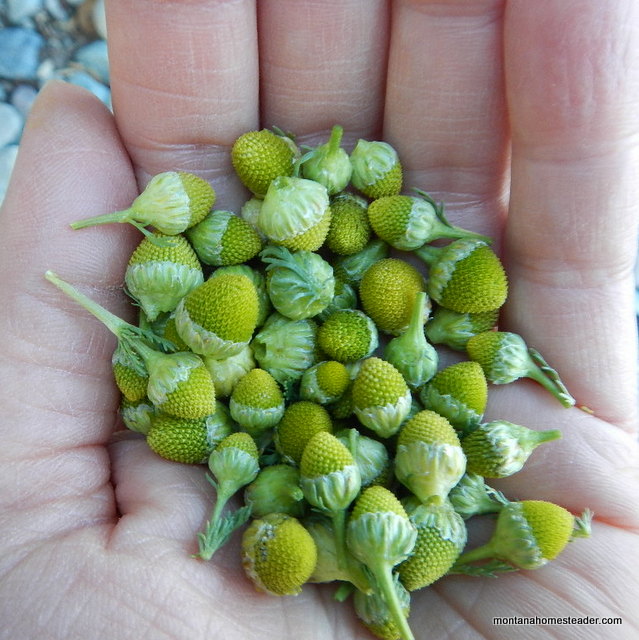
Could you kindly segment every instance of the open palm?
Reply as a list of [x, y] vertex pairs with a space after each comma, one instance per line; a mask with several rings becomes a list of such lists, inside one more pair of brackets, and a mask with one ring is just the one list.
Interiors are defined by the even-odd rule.
[[[299, 639], [368, 638], [347, 605], [332, 602], [332, 586], [307, 586], [298, 598], [276, 598], [257, 593], [243, 574], [235, 540], [209, 563], [190, 558], [213, 499], [202, 468], [171, 463], [158, 458], [136, 434], [117, 433], [118, 394], [112, 382], [110, 356], [115, 343], [110, 333], [42, 278], [49, 267], [114, 312], [130, 319], [132, 311], [121, 289], [126, 261], [141, 235], [124, 224], [72, 232], [70, 221], [126, 207], [151, 174], [173, 169], [191, 170], [210, 180], [218, 194], [217, 207], [236, 209], [246, 196], [230, 170], [229, 147], [242, 132], [272, 124], [297, 134], [302, 142], [324, 141], [333, 123], [344, 126], [348, 148], [359, 137], [388, 140], [398, 149], [406, 170], [405, 185], [421, 187], [445, 202], [451, 222], [495, 236], [511, 278], [511, 292], [500, 326], [520, 333], [555, 365], [577, 401], [595, 413], [566, 408], [527, 380], [491, 390], [488, 415], [536, 428], [561, 428], [564, 439], [538, 449], [524, 470], [499, 485], [509, 497], [552, 500], [578, 514], [587, 506], [595, 512], [592, 539], [574, 541], [558, 559], [539, 571], [506, 574], [495, 580], [454, 576], [414, 595], [411, 622], [417, 638], [635, 638], [639, 633], [637, 568], [639, 561], [636, 413], [636, 332], [632, 301], [639, 187], [630, 165], [637, 152], [639, 57], [630, 27], [639, 23], [639, 12], [633, 0], [536, 0], [413, 1], [341, 0], [184, 1], [112, 0], [107, 4], [115, 117], [85, 91], [58, 83], [45, 88], [34, 108], [1, 215], [0, 414], [0, 637], [4, 639]], [[495, 626], [493, 616], [622, 616], [622, 626]]]

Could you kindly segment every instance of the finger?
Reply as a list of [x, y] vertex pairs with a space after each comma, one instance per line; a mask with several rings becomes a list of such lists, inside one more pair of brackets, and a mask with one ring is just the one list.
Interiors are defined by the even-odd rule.
[[532, 453], [521, 470], [504, 479], [487, 479], [488, 484], [502, 491], [510, 499], [536, 499], [547, 500], [561, 505], [573, 513], [580, 513], [586, 506], [593, 511], [597, 520], [622, 528], [635, 529], [639, 527], [639, 517], [635, 497], [639, 489], [639, 446], [635, 436], [578, 409], [564, 410], [552, 396], [533, 381], [522, 380], [490, 389], [486, 420], [505, 420], [537, 430], [558, 429], [561, 433], [561, 439], [539, 445]]
[[111, 545], [115, 547], [147, 548], [150, 537], [172, 542], [186, 558], [197, 551], [196, 532], [201, 529], [214, 502], [213, 488], [205, 481], [205, 468], [201, 465], [179, 464], [165, 460], [150, 450], [144, 439], [130, 432], [123, 432], [110, 446], [113, 474], [112, 480], [116, 489], [116, 498], [121, 520], [111, 539]]
[[[124, 550], [137, 555], [155, 557], [158, 549], [170, 549], [186, 560], [198, 552], [198, 532], [203, 532], [216, 502], [216, 493], [206, 478], [208, 471], [206, 465], [182, 464], [164, 459], [151, 450], [143, 437], [131, 432], [124, 431], [118, 433], [109, 447], [113, 473], [112, 478], [119, 517], [118, 522], [109, 539], [109, 546], [113, 551]], [[224, 553], [215, 554], [211, 562], [217, 570], [227, 571], [235, 578], [241, 578], [240, 557], [240, 531], [229, 539]], [[241, 506], [233, 497], [225, 508], [224, 515]]]
[[444, 201], [455, 223], [492, 236], [497, 235], [503, 208], [503, 198], [507, 135], [503, 94], [502, 37], [503, 0], [431, 1], [399, 0], [393, 7], [384, 126], [384, 138], [397, 147], [406, 171], [405, 186], [418, 186]]
[[5, 419], [0, 421], [2, 501], [24, 510], [56, 499], [67, 507], [49, 510], [47, 515], [68, 523], [79, 516], [70, 505], [72, 499], [96, 517], [109, 508], [108, 462], [101, 446], [111, 436], [118, 398], [110, 370], [110, 356], [115, 342], [107, 330], [43, 279], [48, 268], [81, 288], [91, 287], [90, 296], [119, 314], [125, 314], [126, 304], [120, 288], [126, 256], [131, 252], [135, 234], [122, 229], [122, 225], [76, 233], [68, 225], [74, 219], [124, 208], [135, 193], [135, 180], [109, 111], [87, 91], [56, 82], [43, 89], [31, 112], [1, 214], [3, 231], [0, 241], [0, 292], [3, 302], [0, 327], [5, 342], [0, 357], [1, 400]]
[[634, 276], [639, 194], [635, 168], [638, 126], [639, 47], [633, 28], [639, 19], [639, 6], [632, 1], [621, 0], [610, 3], [545, 0], [541, 3], [512, 2], [506, 14], [506, 73], [512, 132], [512, 185], [510, 211], [506, 235], [507, 263], [512, 282], [506, 319], [508, 328], [521, 334], [556, 366], [579, 403], [589, 406], [600, 417], [630, 428], [636, 428], [636, 322], [633, 309]]
[[258, 126], [257, 37], [254, 0], [227, 1], [191, 0], [187, 2], [147, 0], [113, 0], [107, 4], [112, 94], [117, 124], [142, 183], [150, 176], [162, 171], [178, 169], [197, 173], [212, 183], [218, 195], [217, 205], [230, 208], [242, 202], [245, 194], [231, 174], [229, 147], [240, 134]]
[[380, 0], [352, 0], [317, 3], [309, 0], [263, 0], [259, 5], [260, 71], [262, 84], [261, 97], [261, 118], [266, 126], [276, 125], [297, 135], [302, 141], [313, 141], [337, 123], [345, 129], [345, 145], [358, 138], [380, 133], [387, 45], [387, 3]]
[[[449, 576], [433, 584], [430, 588], [417, 591], [411, 610], [415, 628], [428, 628], [430, 637], [448, 637], [452, 628], [456, 637], [478, 637], [499, 640], [515, 637], [538, 638], [548, 637], [565, 638], [585, 637], [583, 626], [574, 634], [569, 631], [558, 631], [556, 626], [543, 627], [535, 625], [534, 630], [514, 632], [510, 625], [498, 626], [495, 618], [555, 618], [567, 620], [569, 616], [576, 618], [625, 616], [626, 603], [637, 588], [636, 575], [629, 576], [629, 582], [619, 581], [618, 576], [628, 572], [627, 566], [639, 553], [634, 534], [595, 523], [592, 538], [572, 540], [558, 557], [539, 569], [497, 574], [497, 579], [471, 578], [464, 576]], [[592, 638], [608, 638], [623, 637], [618, 631], [607, 634], [600, 625]]]

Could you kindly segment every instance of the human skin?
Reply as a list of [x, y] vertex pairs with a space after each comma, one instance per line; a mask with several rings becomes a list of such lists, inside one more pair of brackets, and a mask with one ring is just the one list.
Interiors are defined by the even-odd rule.
[[[369, 638], [348, 605], [332, 601], [332, 586], [306, 586], [297, 598], [276, 598], [256, 592], [241, 569], [236, 539], [207, 563], [191, 557], [213, 499], [202, 467], [168, 463], [151, 452], [139, 435], [122, 433], [110, 362], [115, 338], [102, 326], [43, 279], [50, 268], [115, 313], [132, 320], [133, 311], [121, 289], [126, 260], [142, 236], [127, 224], [72, 231], [70, 221], [127, 207], [152, 174], [173, 169], [192, 171], [210, 180], [218, 194], [217, 206], [236, 209], [247, 196], [231, 172], [229, 147], [243, 131], [273, 125], [295, 132], [302, 143], [324, 142], [333, 123], [342, 124], [348, 149], [360, 137], [390, 141], [403, 159], [406, 186], [418, 186], [444, 201], [452, 223], [494, 236], [510, 277], [510, 293], [499, 328], [518, 332], [556, 367], [581, 408], [566, 409], [531, 380], [491, 389], [486, 419], [502, 419], [536, 428], [560, 428], [564, 438], [538, 448], [522, 471], [497, 485], [511, 498], [552, 500], [578, 515], [587, 507], [594, 511], [593, 538], [573, 541], [558, 558], [540, 570], [505, 574], [494, 580], [451, 576], [414, 595], [410, 622], [417, 638], [636, 638], [639, 552], [636, 322], [633, 306], [639, 191], [636, 169], [639, 116], [639, 7], [634, 0], [449, 0], [416, 2], [273, 0], [206, 1], [112, 0], [107, 4], [114, 116], [92, 96], [78, 88], [55, 82], [42, 90], [26, 127], [12, 180], [0, 214], [1, 333], [5, 338], [0, 356], [0, 639], [300, 639]], [[493, 616], [622, 616], [622, 626], [495, 626]]]

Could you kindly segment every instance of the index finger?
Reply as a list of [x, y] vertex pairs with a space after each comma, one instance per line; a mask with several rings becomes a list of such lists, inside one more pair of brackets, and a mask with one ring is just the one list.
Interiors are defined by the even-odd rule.
[[258, 72], [255, 4], [253, 0], [231, 2], [204, 0], [175, 1], [171, 0], [112, 0], [107, 3], [112, 96], [117, 126], [135, 167], [140, 182], [144, 184], [151, 175], [168, 170], [183, 170], [198, 174], [213, 183], [220, 202], [240, 204], [244, 193], [231, 170], [229, 148], [240, 133], [258, 127]]

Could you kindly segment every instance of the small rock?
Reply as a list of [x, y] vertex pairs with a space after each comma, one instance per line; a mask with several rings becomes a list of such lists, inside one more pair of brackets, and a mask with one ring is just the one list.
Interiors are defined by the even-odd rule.
[[11, 103], [21, 114], [25, 119], [29, 112], [38, 92], [33, 86], [26, 84], [18, 84], [13, 91], [10, 99]]
[[10, 22], [14, 24], [20, 24], [24, 19], [30, 18], [43, 9], [43, 0], [6, 0], [7, 17]]
[[0, 103], [0, 148], [12, 143], [17, 142], [21, 134], [24, 123], [24, 119], [18, 110], [12, 105], [5, 103]]
[[84, 88], [90, 91], [102, 101], [106, 105], [111, 109], [111, 94], [109, 88], [99, 82], [88, 73], [84, 71], [69, 69], [64, 69], [54, 73], [54, 77], [58, 77], [70, 83]]
[[98, 37], [93, 22], [93, 16], [92, 16], [95, 0], [86, 0], [80, 4], [75, 13], [74, 19], [77, 26], [81, 32], [92, 39]]
[[39, 61], [40, 50], [44, 44], [44, 38], [38, 33], [28, 29], [17, 27], [8, 27], [0, 30], [0, 78], [31, 80], [36, 78]]
[[109, 67], [107, 47], [106, 41], [100, 39], [83, 46], [76, 51], [74, 58], [78, 62], [88, 71], [104, 84], [109, 84]]
[[69, 14], [65, 8], [61, 4], [60, 0], [44, 0], [44, 5], [49, 14], [56, 20], [60, 21], [64, 21], [69, 18]]
[[0, 149], [0, 203], [3, 201], [9, 182], [18, 151], [18, 145], [11, 145]]
[[53, 77], [56, 69], [54, 61], [49, 58], [47, 58], [40, 64], [38, 68], [36, 73], [39, 86], [41, 87], [49, 80]]
[[104, 0], [97, 0], [93, 6], [92, 15], [95, 30], [103, 40], [107, 40], [107, 30]]

